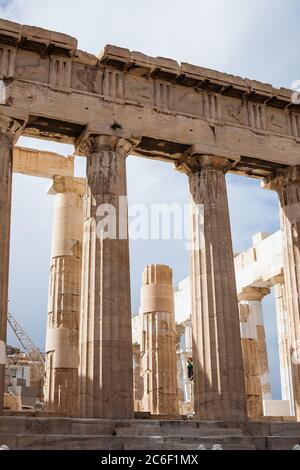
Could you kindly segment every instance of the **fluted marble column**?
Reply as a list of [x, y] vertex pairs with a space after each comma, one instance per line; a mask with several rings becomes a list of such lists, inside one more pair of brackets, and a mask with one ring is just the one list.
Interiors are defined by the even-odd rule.
[[291, 348], [290, 352], [292, 368], [293, 386], [295, 405], [295, 412], [297, 420], [300, 421], [300, 166], [293, 166], [277, 172], [276, 177], [265, 181], [265, 188], [276, 190], [279, 196], [281, 225], [283, 248], [284, 274], [286, 302], [288, 320], [290, 327], [291, 343]]
[[172, 271], [168, 266], [162, 265], [150, 265], [145, 268], [143, 275], [141, 293], [141, 303], [140, 314], [142, 317], [142, 349], [141, 374], [143, 378], [144, 388], [143, 401], [143, 410], [151, 411], [151, 414], [170, 415], [177, 416], [179, 413], [179, 403], [177, 385], [176, 328], [175, 324], [174, 301], [174, 296], [172, 280]]
[[3, 407], [5, 380], [6, 348], [7, 324], [8, 296], [9, 262], [10, 236], [11, 212], [12, 179], [13, 157], [13, 147], [14, 141], [21, 127], [18, 122], [4, 117], [0, 117], [0, 414], [2, 414]]
[[[85, 205], [85, 213], [83, 253], [82, 290], [80, 336], [80, 363], [79, 368], [80, 390], [80, 416], [94, 418], [133, 418], [133, 379], [130, 286], [129, 251], [127, 227], [121, 227], [120, 221], [127, 222], [127, 212], [125, 207], [119, 208], [119, 196], [126, 196], [126, 158], [133, 146], [129, 141], [115, 137], [100, 136], [88, 139], [84, 151], [87, 156], [87, 185]], [[109, 213], [106, 226], [102, 222], [106, 220], [106, 213]], [[116, 233], [114, 234], [114, 224], [116, 224]]]
[[193, 203], [191, 263], [192, 316], [193, 342], [194, 394], [195, 411], [197, 419], [246, 420], [246, 401], [239, 319], [238, 303], [236, 289], [233, 255], [225, 175], [231, 164], [228, 160], [218, 157], [198, 155], [188, 151], [181, 166], [189, 175], [190, 194]]
[[270, 293], [270, 290], [266, 288], [247, 287], [238, 295], [240, 314], [241, 341], [243, 354], [248, 416], [254, 418], [263, 416], [263, 399], [271, 399], [271, 387], [269, 375], [268, 359], [266, 345], [265, 334], [262, 310], [261, 301], [264, 296]]
[[286, 304], [285, 293], [284, 280], [282, 275], [281, 282], [277, 282], [274, 287], [275, 292], [277, 320], [278, 342], [279, 348], [280, 368], [281, 384], [282, 400], [289, 400], [291, 415], [295, 414], [294, 404], [292, 372], [291, 355], [291, 336]]
[[79, 322], [80, 300], [82, 256], [83, 222], [83, 197], [85, 190], [85, 179], [56, 176], [48, 193], [55, 195], [51, 264], [50, 269], [50, 277], [46, 349], [46, 367], [45, 402], [48, 410], [62, 412], [73, 415], [78, 413], [79, 394], [78, 385], [78, 373], [79, 353], [78, 349], [79, 337]]

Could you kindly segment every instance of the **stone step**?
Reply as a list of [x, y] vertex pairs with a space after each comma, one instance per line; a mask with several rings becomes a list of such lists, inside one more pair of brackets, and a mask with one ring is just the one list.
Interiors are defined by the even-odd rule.
[[143, 436], [147, 435], [162, 436], [182, 436], [186, 435], [197, 436], [201, 435], [205, 436], [222, 434], [227, 435], [272, 436], [300, 436], [300, 422], [248, 422], [243, 424], [239, 423], [229, 423], [214, 421], [166, 421], [144, 420], [113, 420], [47, 417], [40, 418], [32, 417], [26, 417], [0, 416], [0, 434], [11, 434], [18, 433], [23, 434], [30, 433], [28, 434], [87, 435], [130, 435]]
[[109, 436], [87, 435], [54, 435], [26, 434], [6, 435], [4, 434], [0, 436], [0, 443], [8, 445], [11, 450], [90, 450], [119, 450], [124, 448], [123, 438]]
[[[212, 449], [213, 445], [220, 444], [223, 450], [231, 450], [235, 449], [244, 450], [255, 450], [256, 448], [257, 438], [253, 438], [244, 436], [237, 436], [223, 437], [219, 436], [211, 437], [200, 437], [196, 438], [186, 437], [181, 438], [177, 437], [157, 438], [158, 439], [150, 438], [145, 439], [138, 437], [132, 436], [124, 441], [124, 449], [127, 450], [198, 450], [203, 446], [208, 450]], [[260, 447], [262, 447], [264, 442], [263, 438]]]
[[225, 449], [292, 449], [293, 445], [300, 444], [300, 423], [292, 422], [261, 422], [233, 423], [202, 421], [194, 421], [116, 420], [86, 419], [73, 418], [25, 417], [1, 416], [0, 421], [0, 444], [5, 444], [14, 449], [112, 449], [141, 449], [145, 450], [168, 449], [196, 450], [202, 444], [208, 447], [218, 443]]
[[2, 417], [0, 419], [0, 435], [3, 433], [12, 433], [49, 434], [104, 435], [123, 435], [128, 433], [131, 435], [181, 435], [185, 434], [189, 435], [210, 434], [221, 433], [221, 431], [237, 434], [241, 433], [243, 428], [241, 424], [232, 425], [222, 422], [202, 422], [183, 421], [126, 420], [112, 420], [90, 419], [68, 418], [56, 418], [16, 417]]
[[200, 428], [188, 427], [179, 429], [175, 427], [174, 428], [170, 427], [167, 428], [158, 426], [152, 427], [148, 426], [144, 428], [141, 426], [137, 427], [133, 425], [129, 427], [117, 427], [114, 433], [118, 436], [145, 436], [168, 437], [190, 437], [211, 436], [243, 436], [243, 429], [231, 429], [225, 428], [207, 427]]
[[285, 436], [289, 436], [300, 435], [300, 422], [280, 422], [282, 421], [274, 422], [270, 422], [262, 421], [260, 422], [248, 422], [243, 425], [243, 430], [244, 434], [251, 435], [257, 435], [278, 436], [282, 435]]
[[109, 435], [113, 436], [115, 434], [116, 424], [115, 420], [74, 419], [64, 418], [25, 418], [21, 417], [17, 418], [13, 417], [0, 417], [0, 435], [8, 433], [8, 434], [16, 432], [22, 434], [43, 434], [48, 435], [55, 434], [64, 435]]
[[[177, 445], [175, 443], [172, 450], [183, 450], [187, 451], [200, 450], [206, 450], [210, 451], [213, 450], [213, 445], [216, 443], [210, 444], [207, 443], [203, 445], [205, 445], [205, 449], [202, 449], [198, 446], [192, 444], [192, 445], [185, 444]], [[240, 444], [236, 443], [232, 444], [223, 444], [222, 446], [222, 450], [256, 450], [256, 448], [254, 444], [248, 443], [245, 442], [244, 444]]]
[[297, 436], [275, 436], [267, 437], [267, 450], [291, 450], [296, 444], [300, 445], [300, 434]]
[[197, 438], [185, 437], [172, 437], [164, 438], [152, 436], [113, 436], [88, 436], [44, 435], [26, 434], [8, 435], [2, 434], [0, 443], [8, 445], [12, 450], [16, 449], [21, 450], [35, 450], [39, 449], [48, 450], [71, 450], [75, 449], [100, 450], [172, 450], [197, 450], [202, 444], [209, 448], [216, 444], [221, 444], [223, 448], [240, 448], [247, 449], [251, 448], [255, 449], [255, 438], [247, 437], [207, 438], [201, 437]]
[[209, 450], [216, 444], [220, 444], [224, 450], [290, 450], [295, 445], [300, 443], [300, 436], [281, 437], [283, 436], [267, 437], [239, 436], [192, 437], [190, 436], [180, 437], [176, 436], [170, 437], [140, 436], [75, 435], [51, 435], [29, 434], [2, 434], [0, 438], [0, 445], [5, 444], [9, 446], [11, 450], [36, 450], [40, 449], [47, 450], [80, 450], [84, 449], [89, 450], [198, 450], [200, 446], [204, 446]]

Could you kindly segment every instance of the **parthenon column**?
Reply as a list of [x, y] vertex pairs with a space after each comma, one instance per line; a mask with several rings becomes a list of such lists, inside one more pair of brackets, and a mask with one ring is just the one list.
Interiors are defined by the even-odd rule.
[[263, 399], [271, 399], [271, 387], [269, 375], [268, 361], [261, 301], [264, 296], [270, 293], [270, 290], [266, 288], [259, 288], [250, 286], [245, 288], [238, 294], [240, 314], [241, 340], [243, 356], [246, 388], [248, 416], [253, 418], [263, 416]]
[[46, 381], [45, 402], [48, 410], [63, 412], [73, 415], [78, 413], [79, 394], [78, 385], [78, 373], [79, 353], [78, 349], [79, 337], [79, 318], [82, 258], [83, 218], [83, 197], [85, 190], [85, 180], [78, 178], [57, 176], [54, 179], [49, 194], [55, 194], [55, 200], [53, 226], [52, 253], [50, 275], [46, 351]]
[[168, 266], [160, 265], [150, 265], [145, 268], [143, 275], [141, 293], [141, 303], [140, 314], [142, 317], [142, 349], [141, 374], [143, 378], [144, 388], [143, 401], [143, 409], [155, 414], [177, 416], [179, 413], [179, 405], [177, 385], [176, 325], [175, 324], [174, 301], [174, 296], [172, 280], [172, 271]]
[[87, 155], [87, 187], [86, 191], [84, 232], [80, 337], [80, 361], [79, 370], [80, 392], [80, 416], [94, 418], [133, 418], [133, 379], [130, 286], [129, 253], [129, 243], [127, 233], [127, 206], [123, 201], [127, 193], [126, 184], [126, 158], [132, 148], [132, 143], [122, 138], [106, 136], [88, 138], [81, 153]]
[[251, 327], [255, 328], [258, 345], [258, 351], [259, 373], [261, 384], [262, 398], [268, 400], [272, 399], [271, 384], [269, 370], [269, 365], [266, 340], [262, 306], [262, 300], [266, 295], [270, 294], [270, 288], [263, 288], [250, 286], [243, 289], [242, 293], [238, 295], [240, 302], [249, 307], [251, 313], [250, 317]]
[[0, 414], [2, 413], [3, 407], [5, 380], [6, 348], [7, 324], [8, 296], [9, 262], [10, 236], [11, 210], [12, 179], [13, 157], [13, 146], [16, 135], [21, 126], [18, 122], [2, 116], [0, 119]]
[[276, 306], [277, 322], [278, 340], [280, 364], [281, 387], [282, 399], [289, 401], [290, 406], [291, 416], [295, 414], [294, 405], [293, 386], [292, 373], [291, 356], [290, 352], [291, 348], [291, 335], [288, 315], [287, 311], [285, 295], [284, 276], [279, 279], [274, 286], [275, 292]]
[[287, 312], [291, 338], [291, 346], [290, 353], [292, 368], [293, 386], [295, 405], [295, 412], [297, 420], [300, 421], [300, 166], [295, 166], [278, 171], [276, 177], [265, 181], [265, 188], [276, 190], [279, 196], [281, 225], [283, 248], [284, 276], [286, 301]]
[[232, 244], [226, 186], [225, 174], [232, 164], [227, 160], [220, 157], [199, 155], [191, 149], [182, 160], [181, 168], [188, 173], [191, 197], [193, 204], [191, 262], [192, 319], [193, 337], [194, 399], [196, 417], [199, 419], [242, 420], [246, 419], [246, 400], [239, 320], [238, 302], [236, 288]]

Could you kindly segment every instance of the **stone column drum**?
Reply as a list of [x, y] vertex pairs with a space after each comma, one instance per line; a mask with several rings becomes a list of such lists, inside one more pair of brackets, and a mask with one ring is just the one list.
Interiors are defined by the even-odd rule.
[[192, 319], [193, 337], [194, 401], [196, 418], [212, 420], [246, 420], [246, 400], [238, 309], [231, 235], [225, 176], [226, 171], [230, 168], [231, 162], [223, 158], [198, 154], [191, 149], [184, 157], [181, 168], [188, 172], [191, 198], [193, 206], [192, 229], [191, 264]]
[[[80, 336], [80, 363], [79, 368], [80, 390], [80, 416], [90, 418], [133, 418], [133, 379], [130, 286], [129, 253], [129, 246], [127, 228], [127, 219], [126, 190], [126, 158], [133, 146], [129, 141], [121, 138], [108, 136], [90, 137], [80, 152], [87, 155], [87, 186], [86, 190], [83, 253], [82, 289]], [[108, 213], [107, 226], [108, 233], [102, 224], [105, 219]], [[123, 208], [120, 208], [120, 196], [123, 196]]]
[[142, 399], [143, 410], [148, 411], [152, 414], [178, 416], [179, 412], [179, 405], [177, 383], [176, 329], [175, 323], [174, 302], [174, 294], [172, 280], [172, 271], [168, 266], [162, 265], [150, 265], [145, 268], [142, 280], [140, 313], [142, 320], [141, 374], [143, 378], [144, 388], [143, 401]]
[[10, 236], [11, 212], [12, 177], [13, 165], [13, 145], [17, 134], [21, 127], [18, 122], [2, 116], [0, 119], [0, 413], [2, 415], [3, 407], [5, 380], [6, 348], [7, 324], [8, 298], [9, 262]]
[[286, 303], [291, 338], [290, 347], [290, 353], [292, 372], [296, 419], [300, 422], [300, 166], [293, 166], [277, 172], [277, 177], [265, 181], [265, 187], [277, 191], [279, 196], [281, 225], [283, 249], [284, 275]]
[[83, 222], [83, 197], [85, 190], [85, 179], [56, 176], [54, 179], [49, 194], [55, 194], [55, 201], [53, 225], [52, 254], [50, 270], [50, 277], [46, 349], [46, 367], [45, 402], [48, 410], [62, 412], [73, 415], [78, 413], [79, 392], [78, 387], [78, 375], [79, 353], [78, 349], [79, 335], [79, 323], [80, 301], [82, 254]]

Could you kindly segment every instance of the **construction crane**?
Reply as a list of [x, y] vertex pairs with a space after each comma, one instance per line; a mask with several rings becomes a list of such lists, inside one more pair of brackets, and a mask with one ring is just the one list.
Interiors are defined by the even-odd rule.
[[41, 377], [45, 378], [45, 362], [43, 357], [39, 350], [32, 341], [23, 329], [10, 312], [8, 312], [8, 322], [13, 331], [24, 350], [27, 357], [33, 364], [39, 373]]

